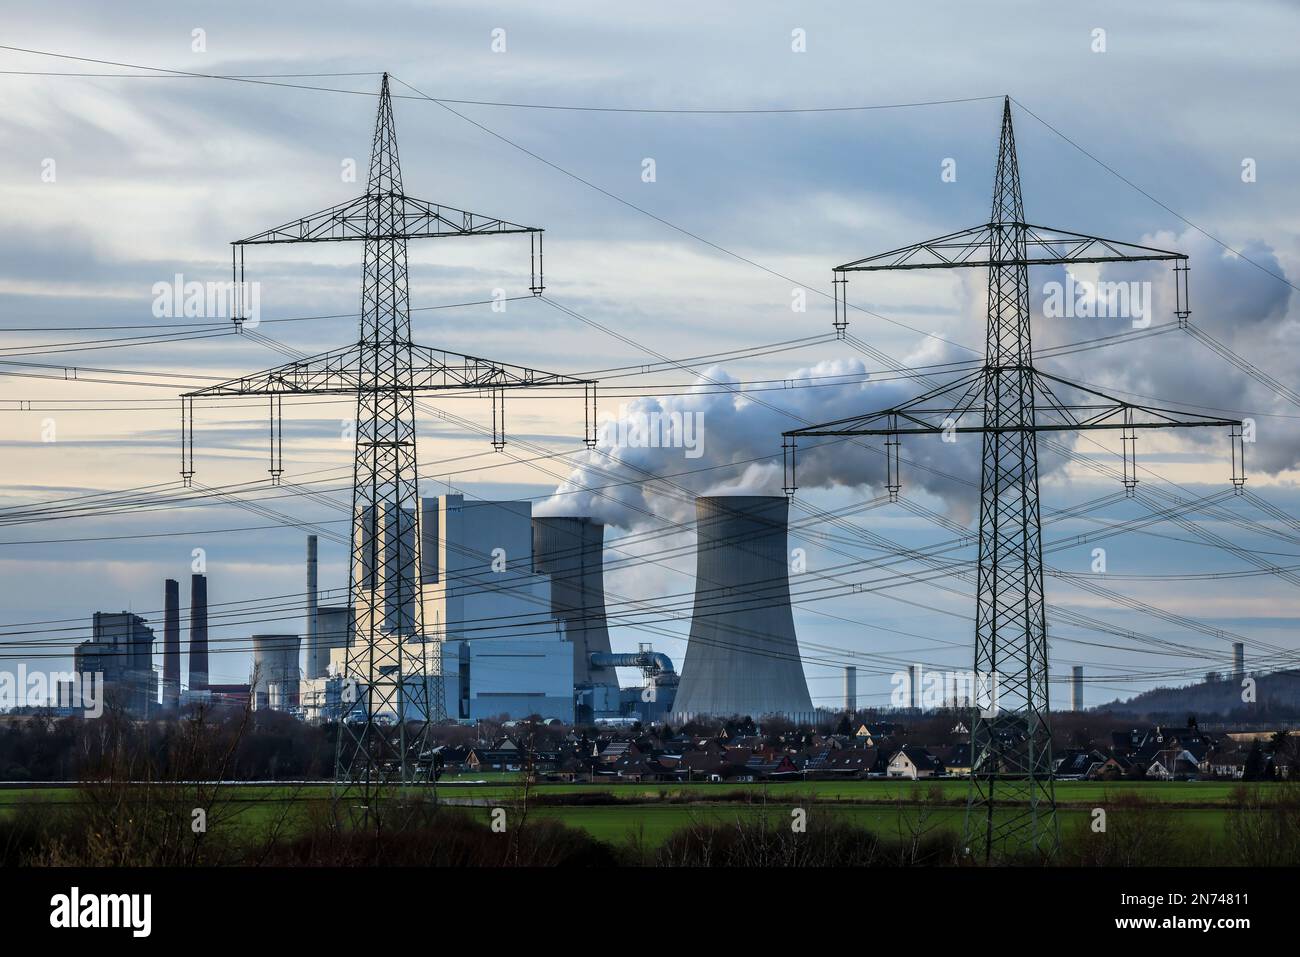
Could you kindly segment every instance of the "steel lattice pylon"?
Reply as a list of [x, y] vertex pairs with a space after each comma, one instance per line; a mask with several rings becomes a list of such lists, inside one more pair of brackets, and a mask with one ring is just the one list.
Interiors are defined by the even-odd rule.
[[[1043, 585], [1037, 434], [1044, 431], [1123, 430], [1125, 487], [1131, 492], [1137, 483], [1134, 446], [1138, 429], [1207, 426], [1234, 427], [1234, 485], [1242, 485], [1240, 423], [1130, 403], [1035, 369], [1032, 361], [1028, 266], [1033, 265], [1159, 260], [1174, 261], [1177, 316], [1188, 317], [1186, 254], [1025, 223], [1009, 97], [1004, 101], [991, 220], [986, 224], [839, 266], [835, 270], [836, 329], [847, 328], [846, 276], [847, 272], [972, 266], [988, 268], [986, 351], [983, 367], [898, 407], [785, 432], [788, 494], [796, 491], [795, 446], [799, 437], [886, 435], [887, 484], [893, 497], [899, 486], [899, 436], [906, 434], [981, 434], [982, 462], [973, 684], [976, 710], [971, 730], [972, 770], [966, 822], [967, 846], [986, 860], [1051, 856], [1058, 846], [1049, 715], [1048, 646]], [[962, 424], [966, 416], [978, 417], [979, 425]]]
[[[1048, 653], [1043, 588], [1037, 448], [1034, 407], [1026, 233], [1009, 100], [1005, 103], [994, 190], [987, 289], [988, 309], [984, 390], [984, 423], [996, 430], [983, 432], [974, 674], [996, 682], [997, 707], [977, 709], [971, 728], [972, 781], [967, 824], [968, 841], [982, 811], [985, 848], [992, 849], [1029, 822], [1032, 849], [1054, 851], [1057, 839], [1049, 717]], [[1001, 818], [993, 812], [999, 784], [1009, 809]], [[986, 773], [974, 773], [977, 762]]]
[[[475, 390], [493, 396], [493, 447], [504, 447], [504, 389], [580, 385], [587, 405], [587, 445], [593, 445], [595, 382], [437, 350], [411, 342], [407, 242], [412, 239], [525, 233], [530, 236], [531, 292], [542, 293], [541, 230], [408, 197], [403, 190], [388, 74], [381, 86], [365, 195], [236, 242], [235, 289], [243, 289], [243, 247], [257, 244], [363, 241], [361, 333], [356, 344], [190, 393], [182, 398], [182, 475], [188, 485], [193, 473], [193, 403], [196, 399], [258, 395], [271, 396], [272, 423], [271, 474], [276, 482], [283, 469], [279, 436], [280, 397], [298, 394], [339, 394], [356, 396], [355, 449], [351, 533], [350, 593], [357, 636], [347, 652], [345, 675], [357, 697], [341, 706], [336, 764], [336, 800], [362, 822], [378, 823], [378, 798], [391, 787], [435, 784], [430, 726], [446, 718], [438, 637], [425, 634], [419, 576], [419, 504], [415, 414], [418, 394], [450, 390]], [[242, 329], [241, 297], [235, 296], [234, 319]]]

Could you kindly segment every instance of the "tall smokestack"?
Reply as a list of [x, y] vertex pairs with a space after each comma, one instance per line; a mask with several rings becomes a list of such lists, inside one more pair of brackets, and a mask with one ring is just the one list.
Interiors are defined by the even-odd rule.
[[307, 537], [307, 560], [306, 629], [307, 678], [323, 678], [325, 673], [316, 674], [317, 664], [320, 658], [318, 646], [318, 536], [313, 534]]
[[680, 716], [741, 714], [755, 718], [775, 714], [798, 716], [806, 720], [813, 710], [800, 656], [789, 600], [787, 536], [788, 500], [783, 496], [723, 496], [697, 498], [697, 556], [694, 613], [673, 711]]
[[180, 635], [179, 612], [179, 582], [173, 579], [165, 579], [163, 662], [163, 698], [162, 702], [164, 710], [175, 710], [179, 707], [180, 695]]
[[844, 710], [851, 714], [857, 711], [857, 667], [849, 665], [844, 668]]
[[1084, 689], [1083, 666], [1077, 665], [1072, 668], [1071, 697], [1070, 710], [1074, 712], [1084, 711]]
[[208, 628], [207, 588], [206, 576], [202, 574], [193, 574], [191, 580], [189, 670], [189, 687], [191, 691], [202, 691], [209, 689]]
[[917, 664], [909, 665], [909, 708], [914, 710], [919, 709], [921, 697], [920, 694], [920, 687], [922, 679], [922, 673], [921, 666]]
[[1244, 653], [1244, 642], [1233, 642], [1233, 680], [1238, 684], [1245, 678]]
[[550, 576], [551, 585], [551, 615], [565, 623], [567, 636], [574, 644], [574, 685], [599, 684], [617, 686], [619, 681], [613, 668], [590, 665], [590, 655], [594, 653], [611, 653], [611, 647], [606, 620], [603, 586], [603, 525], [586, 517], [538, 517], [532, 519], [533, 547], [533, 571]]

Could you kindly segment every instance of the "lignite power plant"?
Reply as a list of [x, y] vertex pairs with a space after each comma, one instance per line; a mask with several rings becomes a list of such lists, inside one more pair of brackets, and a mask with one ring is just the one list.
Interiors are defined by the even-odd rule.
[[[446, 717], [454, 721], [538, 716], [565, 721], [687, 719], [706, 716], [783, 716], [806, 720], [814, 715], [799, 653], [790, 604], [786, 542], [787, 500], [780, 496], [722, 496], [697, 498], [696, 588], [687, 649], [680, 677], [670, 657], [647, 644], [625, 653], [611, 650], [604, 586], [604, 525], [588, 517], [534, 517], [528, 501], [467, 501], [461, 494], [421, 499], [417, 538], [406, 543], [404, 560], [412, 565], [430, 649]], [[143, 617], [126, 612], [96, 615], [96, 637], [78, 650], [78, 670], [101, 670], [129, 710], [145, 715], [197, 703], [233, 703], [294, 714], [310, 721], [336, 721], [360, 699], [346, 664], [357, 652], [357, 621], [352, 607], [320, 603], [318, 536], [309, 535], [306, 550], [305, 622], [302, 631], [248, 635], [253, 657], [247, 684], [212, 684], [209, 680], [208, 580], [204, 574], [192, 575], [188, 628], [188, 682], [181, 682], [181, 612], [178, 581], [166, 580], [161, 694], [152, 667], [153, 630]], [[620, 687], [619, 668], [638, 670], [640, 678]], [[380, 606], [388, 616], [399, 614], [392, 594]], [[245, 636], [225, 637], [242, 651]]]
[[[596, 447], [595, 382], [415, 344], [411, 336], [407, 245], [410, 240], [515, 235], [528, 237], [531, 293], [544, 291], [542, 229], [414, 198], [404, 191], [388, 74], [382, 80], [365, 192], [357, 198], [233, 242], [231, 319], [241, 332], [246, 321], [244, 254], [247, 247], [300, 242], [361, 242], [364, 251], [360, 335], [355, 344], [186, 393], [181, 400], [181, 477], [186, 488], [194, 482], [194, 403], [266, 396], [271, 406], [270, 479], [277, 485], [283, 473], [281, 409], [284, 395], [345, 395], [357, 398], [347, 600], [325, 606], [318, 601], [318, 540], [308, 539], [305, 649], [298, 634], [251, 635], [254, 661], [248, 685], [212, 685], [209, 672], [207, 579], [196, 573], [191, 586], [188, 688], [179, 683], [179, 583], [168, 580], [165, 596], [163, 702], [167, 707], [225, 697], [322, 721], [337, 720], [343, 729], [335, 780], [368, 796], [377, 783], [430, 779], [429, 726], [437, 721], [537, 715], [564, 720], [735, 714], [813, 716], [790, 611], [785, 555], [785, 498], [748, 497], [700, 499], [697, 588], [685, 666], [680, 680], [669, 657], [644, 643], [634, 652], [614, 653], [609, 638], [603, 583], [604, 526], [588, 517], [537, 517], [529, 502], [467, 501], [459, 494], [426, 499], [418, 495], [415, 416], [419, 396], [450, 390], [491, 396], [494, 449], [505, 447], [504, 390], [558, 387], [582, 390], [586, 446]], [[100, 628], [78, 655], [88, 660], [116, 642], [125, 646], [121, 681], [135, 710], [148, 711], [158, 694], [151, 664], [153, 633], [142, 618], [124, 612]], [[620, 688], [617, 668], [638, 668], [641, 684]]]
[[[421, 500], [417, 538], [404, 546], [404, 561], [417, 568], [418, 594], [437, 681], [448, 720], [538, 716], [566, 721], [625, 719], [649, 720], [730, 715], [811, 717], [813, 712], [794, 631], [787, 578], [785, 497], [741, 496], [698, 499], [696, 593], [685, 664], [680, 677], [671, 659], [646, 643], [630, 653], [611, 650], [603, 574], [604, 525], [588, 517], [534, 517], [527, 501], [474, 501], [450, 494]], [[273, 693], [283, 670], [269, 650], [273, 636], [258, 636], [268, 651], [258, 658], [257, 705], [296, 709], [312, 720], [334, 720], [356, 695], [347, 688], [349, 653], [355, 654], [355, 622], [345, 609], [318, 603], [316, 542], [309, 538], [305, 672], [296, 690]], [[638, 669], [641, 679], [621, 688], [617, 668]], [[401, 614], [392, 595], [379, 604], [387, 617]]]

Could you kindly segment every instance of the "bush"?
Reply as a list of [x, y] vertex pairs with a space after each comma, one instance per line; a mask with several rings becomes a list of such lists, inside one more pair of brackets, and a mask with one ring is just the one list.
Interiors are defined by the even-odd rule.
[[919, 842], [883, 840], [864, 828], [833, 817], [825, 819], [810, 819], [805, 833], [795, 833], [784, 820], [737, 820], [731, 823], [697, 823], [675, 831], [655, 854], [652, 863], [662, 866], [721, 867], [840, 867], [895, 866], [906, 863], [922, 866], [946, 865], [955, 862], [959, 843], [956, 836], [944, 830], [925, 835]]
[[1090, 813], [1075, 828], [1065, 830], [1062, 835], [1061, 862], [1073, 865], [1115, 867], [1150, 866], [1165, 866], [1181, 863], [1187, 852], [1184, 832], [1176, 825], [1172, 810], [1158, 802], [1134, 793], [1122, 793], [1116, 796], [1105, 796], [1100, 806], [1105, 812], [1105, 832], [1093, 832], [1093, 817]]
[[330, 808], [319, 808], [303, 837], [272, 846], [256, 863], [280, 866], [422, 866], [457, 867], [549, 866], [570, 867], [610, 866], [620, 863], [612, 848], [583, 832], [550, 820], [527, 821], [500, 834], [461, 809], [391, 802], [387, 805], [388, 827], [349, 828], [334, 819]]

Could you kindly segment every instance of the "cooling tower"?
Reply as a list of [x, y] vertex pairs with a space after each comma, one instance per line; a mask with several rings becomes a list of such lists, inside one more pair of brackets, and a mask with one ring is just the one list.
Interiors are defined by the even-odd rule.
[[176, 710], [179, 706], [180, 694], [180, 637], [179, 614], [179, 582], [173, 579], [165, 579], [163, 666], [163, 698], [162, 702], [164, 709]]
[[566, 635], [573, 644], [575, 686], [594, 684], [618, 686], [618, 680], [614, 668], [590, 665], [591, 653], [609, 653], [611, 648], [605, 615], [603, 584], [603, 525], [585, 517], [539, 517], [532, 520], [533, 548], [533, 571], [551, 577], [551, 615], [565, 623]]
[[696, 587], [693, 619], [674, 709], [679, 716], [740, 714], [756, 718], [772, 714], [811, 717], [812, 706], [801, 662], [789, 601], [787, 543], [787, 500], [780, 496], [724, 496], [697, 498], [697, 546]]
[[277, 634], [273, 635], [253, 635], [253, 673], [250, 682], [256, 709], [268, 707], [283, 711], [297, 703], [300, 677], [299, 659], [300, 651], [300, 640], [298, 635]]
[[191, 581], [190, 619], [189, 634], [189, 690], [194, 691], [208, 690], [209, 685], [207, 587], [206, 576], [202, 574], [193, 574]]

